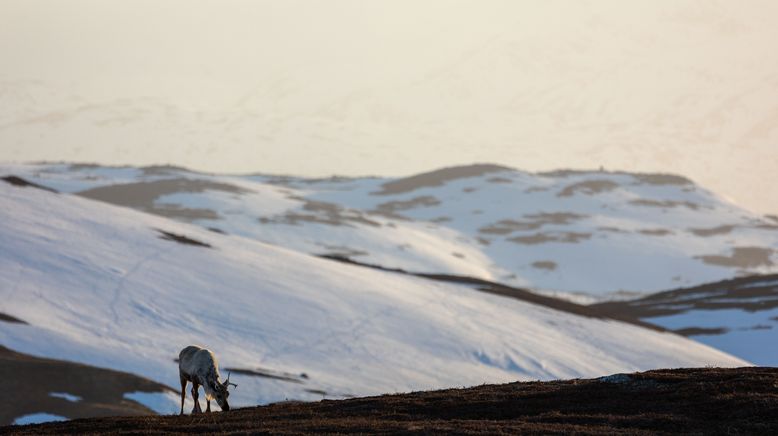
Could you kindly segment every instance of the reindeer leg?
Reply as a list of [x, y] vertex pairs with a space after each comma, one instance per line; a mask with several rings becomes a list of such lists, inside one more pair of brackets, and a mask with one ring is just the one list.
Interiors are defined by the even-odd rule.
[[207, 399], [206, 398], [207, 404], [206, 413], [211, 413], [210, 404], [211, 400]]
[[198, 393], [199, 385], [198, 383], [193, 381], [192, 394], [194, 401], [194, 406], [192, 412], [194, 414], [198, 413], [202, 413], [202, 411], [199, 402], [199, 397]]
[[183, 407], [184, 409], [185, 395], [185, 391], [187, 383], [187, 379], [182, 376], [184, 375], [180, 375], [181, 389], [181, 409], [180, 414], [182, 415], [184, 414]]

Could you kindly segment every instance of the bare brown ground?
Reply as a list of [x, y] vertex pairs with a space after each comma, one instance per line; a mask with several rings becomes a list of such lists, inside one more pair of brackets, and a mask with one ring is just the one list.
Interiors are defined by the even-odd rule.
[[685, 177], [673, 174], [657, 173], [632, 173], [633, 177], [643, 183], [655, 185], [691, 185], [694, 183]]
[[553, 177], [566, 177], [578, 175], [584, 175], [597, 173], [601, 174], [616, 175], [625, 175], [632, 176], [638, 184], [663, 185], [693, 185], [692, 181], [682, 176], [664, 173], [633, 173], [621, 171], [587, 170], [581, 170], [564, 169], [537, 173], [539, 175]]
[[666, 229], [658, 228], [656, 229], [646, 229], [638, 230], [638, 232], [645, 235], [656, 236], [664, 236], [670, 234], [672, 234], [672, 231]]
[[771, 258], [774, 252], [771, 248], [759, 247], [733, 247], [731, 255], [727, 256], [717, 255], [712, 255], [696, 256], [695, 258], [699, 259], [708, 264], [722, 266], [744, 268], [752, 268], [762, 266], [773, 266]]
[[427, 187], [441, 186], [450, 181], [464, 178], [477, 177], [487, 174], [497, 172], [510, 171], [510, 168], [492, 164], [476, 164], [472, 165], [445, 168], [404, 178], [394, 180], [383, 184], [380, 191], [370, 193], [373, 195], [382, 195], [399, 194]]
[[485, 234], [503, 235], [512, 233], [515, 231], [523, 231], [536, 230], [547, 225], [569, 225], [576, 221], [586, 218], [588, 216], [567, 212], [543, 212], [534, 214], [525, 214], [521, 220], [505, 219], [481, 228], [478, 231]]
[[[46, 413], [73, 418], [101, 416], [134, 415], [142, 415], [155, 414], [151, 410], [134, 401], [125, 399], [124, 394], [140, 391], [149, 392], [160, 392], [171, 389], [164, 385], [127, 373], [58, 360], [39, 358], [16, 352], [0, 346], [0, 378], [3, 389], [3, 399], [0, 403], [0, 424], [6, 425], [23, 415], [37, 413]], [[80, 397], [82, 401], [72, 402], [65, 399], [51, 396], [51, 392], [66, 393]]]
[[371, 213], [408, 221], [409, 218], [400, 214], [399, 212], [422, 207], [427, 207], [439, 205], [442, 202], [433, 196], [420, 196], [409, 200], [399, 201], [394, 201], [382, 203], [376, 206], [374, 210], [368, 211]]
[[617, 183], [610, 180], [589, 180], [580, 182], [567, 186], [556, 195], [559, 197], [569, 197], [579, 193], [589, 195], [593, 195], [604, 192], [608, 192], [619, 187]]
[[544, 233], [540, 232], [531, 235], [517, 236], [505, 240], [519, 244], [532, 245], [554, 242], [563, 243], [577, 243], [581, 241], [590, 239], [592, 235], [591, 233], [570, 232], [564, 232]]
[[532, 263], [532, 266], [535, 268], [549, 270], [554, 270], [558, 267], [556, 262], [547, 260], [548, 261], [537, 261]]
[[515, 434], [519, 433], [612, 435], [617, 434], [778, 434], [778, 369], [747, 367], [735, 369], [708, 368], [663, 370], [609, 377], [601, 379], [514, 383], [435, 391], [311, 403], [280, 403], [267, 406], [238, 409], [229, 412], [190, 416], [157, 416], [98, 418], [20, 427], [6, 427], [0, 431], [10, 434], [231, 434], [391, 434], [402, 433], [425, 434]]
[[361, 210], [346, 208], [334, 203], [311, 200], [297, 196], [290, 196], [286, 198], [299, 201], [303, 203], [302, 212], [288, 212], [282, 215], [273, 217], [261, 217], [257, 220], [262, 224], [277, 223], [292, 225], [299, 225], [305, 222], [323, 224], [334, 226], [354, 226], [351, 224], [357, 224], [368, 225], [374, 227], [381, 227], [381, 223], [371, 219]]
[[702, 236], [704, 237], [717, 235], [728, 234], [732, 232], [736, 227], [735, 225], [720, 225], [720, 226], [709, 228], [692, 228], [688, 230], [698, 236]]
[[645, 199], [637, 199], [629, 201], [629, 203], [634, 205], [661, 208], [673, 208], [683, 206], [693, 210], [699, 210], [700, 205], [696, 203], [688, 201], [662, 200]]
[[78, 195], [88, 198], [148, 212], [163, 216], [191, 221], [199, 219], [217, 220], [221, 217], [214, 210], [199, 208], [186, 208], [174, 205], [157, 204], [155, 200], [167, 194], [182, 193], [198, 193], [208, 191], [218, 191], [236, 194], [244, 194], [251, 191], [229, 184], [197, 179], [175, 178], [170, 179], [151, 181], [146, 181], [98, 187], [79, 192]]

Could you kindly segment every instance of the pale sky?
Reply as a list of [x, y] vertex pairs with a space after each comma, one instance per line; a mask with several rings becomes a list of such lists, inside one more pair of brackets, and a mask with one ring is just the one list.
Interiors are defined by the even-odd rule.
[[113, 164], [175, 164], [208, 171], [282, 173], [304, 176], [349, 175], [405, 175], [457, 164], [492, 162], [532, 171], [568, 168], [671, 172], [681, 174], [755, 212], [778, 214], [778, 191], [774, 187], [778, 167], [778, 2], [753, 0], [745, 2], [705, 0], [602, 1], [394, 0], [307, 1], [97, 0], [0, 0], [0, 161], [59, 160]]

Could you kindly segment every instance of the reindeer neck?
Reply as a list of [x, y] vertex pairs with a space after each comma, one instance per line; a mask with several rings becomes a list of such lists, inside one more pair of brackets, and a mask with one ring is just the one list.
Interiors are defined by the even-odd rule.
[[212, 386], [218, 383], [218, 376], [212, 372], [209, 372], [206, 376], [203, 384], [203, 388], [206, 394], [206, 398], [210, 399], [214, 397], [216, 394]]

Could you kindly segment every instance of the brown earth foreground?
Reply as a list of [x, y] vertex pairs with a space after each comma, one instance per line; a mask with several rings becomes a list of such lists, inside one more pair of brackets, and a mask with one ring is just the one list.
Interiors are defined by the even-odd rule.
[[711, 368], [659, 370], [633, 374], [609, 376], [601, 379], [515, 383], [382, 396], [312, 403], [279, 403], [267, 406], [237, 409], [230, 412], [191, 416], [146, 416], [84, 419], [49, 424], [1, 428], [0, 433], [17, 434], [180, 434], [203, 433], [212, 434], [397, 433], [497, 434], [514, 433], [641, 434], [778, 434], [778, 368], [745, 367], [736, 369]]

